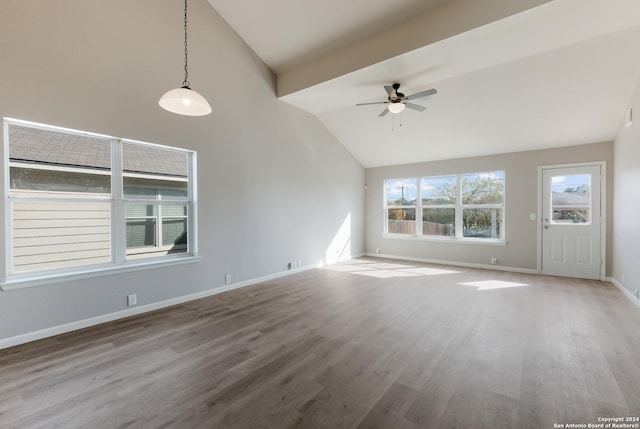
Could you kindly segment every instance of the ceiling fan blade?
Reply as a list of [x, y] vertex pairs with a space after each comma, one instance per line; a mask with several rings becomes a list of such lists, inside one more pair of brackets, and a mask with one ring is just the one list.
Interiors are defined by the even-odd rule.
[[356, 104], [356, 106], [372, 105], [379, 104], [388, 104], [391, 102], [385, 101], [383, 102], [378, 102], [360, 103]]
[[378, 117], [382, 117], [388, 114], [389, 112], [388, 108], [385, 108], [378, 116]]
[[397, 96], [395, 89], [391, 86], [384, 86], [384, 88], [390, 98], [396, 98]]
[[412, 100], [423, 97], [436, 94], [438, 90], [434, 89], [430, 89], [430, 90], [423, 91], [406, 97], [406, 100]]
[[415, 110], [422, 112], [422, 111], [426, 110], [426, 107], [413, 103], [407, 102], [406, 101], [405, 105], [407, 108]]

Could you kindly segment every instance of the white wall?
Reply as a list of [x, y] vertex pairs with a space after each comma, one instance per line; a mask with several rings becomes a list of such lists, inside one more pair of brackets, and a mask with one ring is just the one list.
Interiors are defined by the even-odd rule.
[[26, 120], [197, 150], [198, 159], [200, 263], [195, 263], [0, 292], [0, 340], [124, 310], [126, 294], [136, 293], [141, 306], [222, 287], [226, 273], [237, 283], [286, 271], [289, 260], [300, 259], [303, 266], [363, 251], [364, 169], [314, 117], [275, 98], [275, 77], [204, 0], [189, 1], [189, 78], [192, 87], [211, 101], [213, 114], [203, 118], [183, 117], [163, 111], [156, 102], [165, 91], [181, 84], [183, 77], [183, 2], [179, 0], [119, 0], [103, 1], [71, 0], [3, 0], [0, 5], [0, 116]]
[[640, 250], [640, 92], [640, 79], [636, 88], [630, 99], [630, 105], [634, 106], [634, 112], [635, 120], [631, 126], [627, 128], [624, 118], [614, 142], [614, 219], [613, 252], [614, 256], [613, 275], [614, 279], [632, 294], [640, 288], [640, 267], [638, 254]]
[[[366, 253], [374, 253], [378, 247], [381, 253], [387, 255], [466, 264], [491, 265], [491, 258], [497, 257], [499, 267], [527, 271], [537, 269], [537, 222], [529, 220], [530, 213], [537, 213], [538, 197], [538, 166], [595, 161], [607, 161], [607, 193], [608, 199], [607, 218], [611, 220], [612, 167], [613, 143], [607, 142], [554, 149], [540, 150], [497, 155], [366, 169], [366, 180], [368, 187], [366, 199]], [[496, 171], [505, 171], [505, 206], [504, 223], [507, 245], [474, 244], [458, 242], [441, 242], [419, 239], [400, 239], [383, 237], [384, 215], [383, 204], [385, 179]], [[607, 276], [611, 271], [612, 262], [611, 253], [612, 221], [607, 223]]]

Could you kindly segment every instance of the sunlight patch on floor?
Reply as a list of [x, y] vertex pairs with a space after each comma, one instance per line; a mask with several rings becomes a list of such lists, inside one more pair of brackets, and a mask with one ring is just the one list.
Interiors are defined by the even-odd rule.
[[323, 269], [334, 271], [343, 272], [352, 272], [367, 271], [372, 269], [365, 266], [348, 264], [336, 264], [332, 265], [324, 266]]
[[363, 275], [366, 276], [380, 278], [405, 277], [414, 277], [420, 274], [408, 273], [400, 271], [392, 270], [375, 269], [373, 270], [366, 270], [353, 272], [353, 274]]
[[365, 266], [377, 269], [398, 269], [409, 268], [413, 268], [413, 266], [394, 263], [369, 263]]
[[456, 274], [460, 271], [427, 267], [419, 267], [411, 265], [394, 263], [364, 261], [360, 260], [355, 260], [351, 263], [339, 263], [322, 267], [323, 269], [340, 272], [345, 272], [379, 278], [406, 277], [426, 276], [452, 274]]
[[486, 290], [490, 290], [510, 288], [528, 286], [530, 286], [527, 284], [511, 282], [496, 280], [486, 280], [484, 281], [467, 282], [459, 283], [460, 285], [471, 286], [476, 287], [478, 291]]
[[414, 268], [405, 268], [398, 271], [407, 272], [423, 275], [435, 275], [454, 274], [461, 273], [458, 271], [443, 269], [424, 267], [416, 267]]

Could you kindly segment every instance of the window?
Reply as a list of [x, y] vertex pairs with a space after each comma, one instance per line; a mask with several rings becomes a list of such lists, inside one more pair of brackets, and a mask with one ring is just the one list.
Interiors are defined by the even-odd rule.
[[591, 195], [590, 191], [591, 183], [591, 174], [575, 174], [577, 175], [556, 176], [552, 177], [551, 188], [552, 193], [551, 198], [552, 211], [551, 224], [574, 225], [583, 225], [591, 223]]
[[463, 237], [489, 238], [496, 239], [501, 238], [501, 227], [504, 202], [504, 172], [491, 172], [487, 173], [466, 174], [461, 176], [461, 186]]
[[386, 182], [386, 194], [387, 232], [395, 234], [416, 234], [416, 228], [417, 186], [417, 179], [394, 179]]
[[185, 153], [128, 142], [123, 142], [123, 192], [125, 201], [126, 235], [126, 254], [129, 259], [155, 256], [159, 254], [187, 253], [187, 245], [189, 188], [188, 184], [189, 156]]
[[177, 255], [195, 255], [195, 249], [190, 239], [194, 230], [194, 172], [195, 153], [185, 150], [13, 120], [4, 119], [5, 164], [8, 168], [8, 180], [5, 188], [7, 252], [5, 281], [25, 279], [35, 276], [58, 275], [122, 265], [135, 259], [154, 258], [160, 261]]
[[494, 240], [503, 240], [504, 184], [504, 171], [493, 172], [403, 179], [389, 179], [385, 181], [385, 196], [386, 234], [394, 235], [399, 234], [407, 236]]
[[446, 176], [442, 177], [434, 177], [422, 178], [420, 184], [422, 211], [422, 235], [431, 236], [447, 236], [451, 237], [455, 236], [455, 211], [457, 198], [456, 193], [456, 176]]

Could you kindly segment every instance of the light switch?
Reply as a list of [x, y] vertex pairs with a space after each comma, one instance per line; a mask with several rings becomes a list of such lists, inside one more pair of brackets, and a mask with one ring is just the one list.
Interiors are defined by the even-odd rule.
[[534, 213], [530, 213], [530, 220], [535, 221], [536, 219], [536, 214]]

